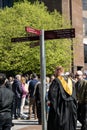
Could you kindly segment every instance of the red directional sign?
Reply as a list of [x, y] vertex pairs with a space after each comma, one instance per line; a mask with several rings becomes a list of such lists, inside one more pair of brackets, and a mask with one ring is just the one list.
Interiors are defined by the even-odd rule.
[[30, 27], [25, 27], [25, 31], [31, 33], [38, 35], [42, 34], [41, 33], [41, 31]]

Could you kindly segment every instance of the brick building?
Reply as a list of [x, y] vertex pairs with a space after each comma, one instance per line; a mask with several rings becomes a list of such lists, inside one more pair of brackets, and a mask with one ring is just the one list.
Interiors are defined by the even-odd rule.
[[56, 1], [52, 0], [42, 0], [48, 8], [49, 11], [54, 11], [52, 10], [56, 9], [62, 14], [66, 16], [68, 20], [70, 20], [71, 23], [73, 28], [75, 28], [76, 36], [75, 40], [73, 40], [73, 50], [74, 54], [73, 59], [73, 72], [77, 71], [76, 70], [84, 68], [84, 51], [83, 36], [83, 12], [82, 14], [83, 6], [83, 1], [81, 0], [54, 0]]
[[83, 36], [84, 50], [84, 65], [85, 63], [84, 67], [84, 71], [87, 75], [87, 0], [82, 0], [83, 2]]

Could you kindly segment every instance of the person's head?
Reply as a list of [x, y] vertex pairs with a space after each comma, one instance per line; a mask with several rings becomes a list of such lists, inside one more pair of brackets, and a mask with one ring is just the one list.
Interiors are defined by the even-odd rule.
[[83, 78], [86, 79], [87, 79], [87, 74], [85, 73], [83, 73]]
[[16, 80], [17, 78], [20, 82], [21, 78], [21, 75], [17, 74], [19, 75], [16, 75]]
[[55, 77], [62, 76], [60, 75], [64, 74], [64, 70], [62, 66], [57, 66], [55, 70]]
[[55, 78], [55, 76], [53, 75], [51, 75], [50, 82], [52, 82]]
[[50, 78], [48, 77], [46, 77], [46, 83], [49, 83], [50, 82]]
[[21, 81], [24, 85], [26, 82], [26, 78], [22, 76], [21, 79]]
[[35, 73], [32, 74], [32, 79], [37, 78], [37, 74]]
[[13, 77], [10, 76], [9, 78], [9, 82], [13, 82]]
[[76, 71], [76, 72], [75, 76], [77, 80], [79, 80], [83, 79], [83, 74], [81, 70], [80, 70]]
[[70, 74], [71, 73], [67, 72], [63, 75], [68, 76], [70, 76]]
[[0, 73], [0, 85], [3, 85], [4, 84], [6, 79], [6, 75], [4, 73]]

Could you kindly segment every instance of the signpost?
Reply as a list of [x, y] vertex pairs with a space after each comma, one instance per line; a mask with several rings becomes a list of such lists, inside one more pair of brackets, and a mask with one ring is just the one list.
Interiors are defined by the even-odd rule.
[[46, 105], [45, 107], [46, 101], [45, 103], [46, 95], [46, 65], [45, 54], [45, 50], [44, 37], [44, 30], [41, 30], [40, 43], [40, 58], [41, 72], [41, 80], [42, 94], [42, 105], [41, 103], [42, 109], [42, 130], [47, 130], [47, 124], [46, 111]]
[[[75, 29], [73, 28], [71, 29], [66, 29], [54, 30], [44, 31], [44, 39], [47, 40], [57, 39], [70, 38], [74, 38], [75, 36]], [[29, 36], [31, 37], [27, 36], [29, 37], [25, 37], [13, 38], [10, 40], [13, 42], [21, 42], [34, 41], [38, 40], [41, 38], [38, 36]], [[33, 30], [33, 34], [35, 32], [36, 35], [36, 32], [36, 31]], [[42, 32], [40, 30], [39, 33], [37, 33], [38, 34]], [[31, 31], [30, 30], [30, 32], [31, 32]]]
[[[41, 65], [40, 63], [41, 67], [41, 77], [42, 93], [42, 130], [47, 130], [47, 126], [46, 115], [45, 100], [45, 95], [46, 89], [45, 84], [46, 86], [46, 66], [45, 61], [46, 63], [45, 56], [45, 50], [44, 39], [47, 40], [57, 39], [70, 38], [74, 38], [75, 36], [75, 30], [74, 28], [70, 29], [67, 29], [53, 30], [46, 31], [42, 30], [41, 31], [39, 30], [33, 29], [29, 27], [25, 27], [25, 30], [28, 32], [36, 34], [36, 36], [26, 37], [13, 38], [12, 37], [11, 42], [20, 42], [33, 41], [37, 41], [36, 43], [33, 44], [33, 46], [30, 44], [30, 47], [32, 47], [36, 46], [40, 45], [40, 59]], [[39, 42], [37, 40], [40, 40], [40, 44]]]

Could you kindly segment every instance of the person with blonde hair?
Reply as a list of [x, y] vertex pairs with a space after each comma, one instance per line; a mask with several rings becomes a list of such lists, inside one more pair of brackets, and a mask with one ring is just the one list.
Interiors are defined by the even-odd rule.
[[26, 82], [26, 78], [22, 76], [21, 78], [22, 88], [22, 93], [21, 106], [21, 113], [20, 111], [21, 115], [21, 118], [27, 118], [28, 116], [23, 113], [23, 111], [25, 104], [25, 100], [28, 93], [28, 84]]
[[50, 108], [48, 118], [48, 127], [47, 125], [48, 130], [76, 130], [77, 118], [77, 106], [75, 90], [74, 84], [72, 80], [68, 77], [65, 77], [64, 74], [64, 68], [61, 66], [57, 66], [55, 70], [55, 78], [52, 82], [49, 89], [48, 98], [50, 102]]

